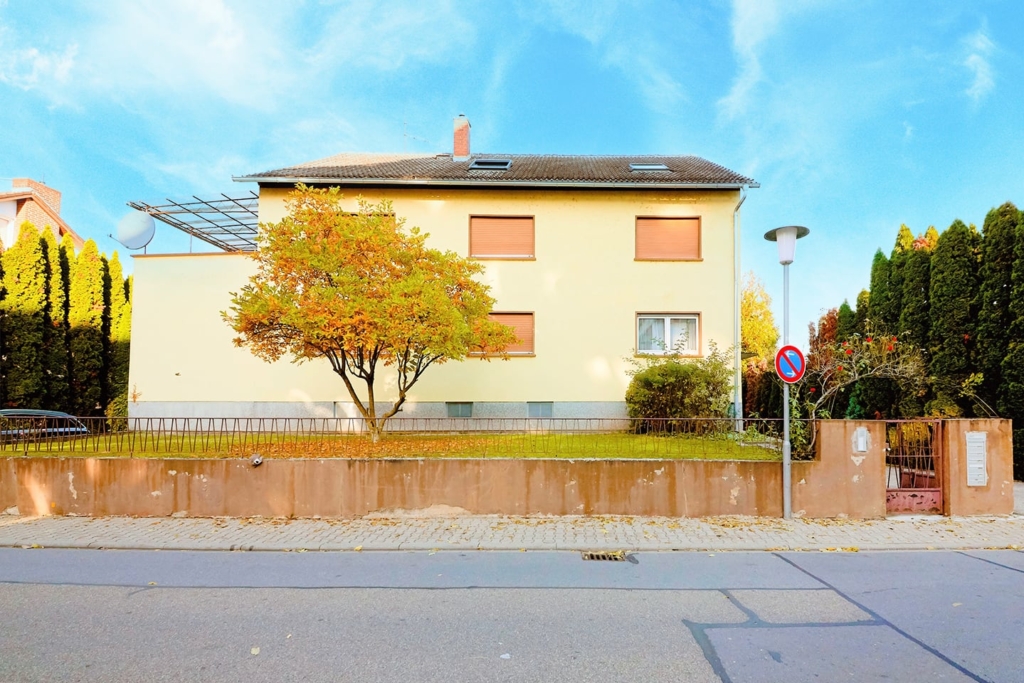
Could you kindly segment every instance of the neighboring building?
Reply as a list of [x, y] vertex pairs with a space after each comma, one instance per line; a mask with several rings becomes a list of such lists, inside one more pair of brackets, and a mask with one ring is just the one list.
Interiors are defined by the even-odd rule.
[[[354, 209], [357, 197], [392, 200], [397, 215], [430, 234], [429, 245], [483, 261], [496, 303], [495, 316], [516, 329], [522, 342], [512, 349], [509, 361], [469, 359], [432, 368], [413, 389], [400, 417], [624, 417], [628, 359], [637, 352], [655, 354], [680, 339], [694, 357], [707, 353], [713, 341], [724, 351], [739, 340], [738, 210], [751, 179], [700, 158], [689, 156], [582, 156], [470, 154], [468, 120], [456, 120], [454, 154], [346, 154], [235, 179], [259, 184], [259, 221], [272, 223], [284, 217], [286, 196], [296, 183], [341, 187]], [[136, 256], [130, 383], [137, 399], [128, 406], [132, 416], [357, 416], [343, 383], [326, 362], [296, 365], [284, 360], [270, 366], [232, 344], [233, 333], [220, 315], [254, 270], [251, 260], [240, 253]]]
[[27, 178], [17, 178], [12, 181], [12, 190], [0, 193], [0, 242], [5, 250], [11, 247], [16, 241], [23, 223], [28, 222], [36, 226], [39, 230], [48, 229], [52, 231], [59, 241], [65, 234], [70, 234], [77, 250], [83, 246], [84, 240], [68, 226], [60, 216], [61, 195], [59, 191], [44, 184]]

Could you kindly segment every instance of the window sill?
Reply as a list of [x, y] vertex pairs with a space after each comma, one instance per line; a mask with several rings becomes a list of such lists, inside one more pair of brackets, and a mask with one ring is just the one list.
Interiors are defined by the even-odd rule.
[[473, 260], [484, 261], [536, 261], [536, 256], [475, 256], [472, 255], [468, 257]]
[[690, 263], [703, 262], [704, 258], [688, 259], [680, 259], [666, 258], [662, 259], [658, 258], [634, 258], [634, 262], [677, 262]]
[[[536, 352], [508, 352], [506, 355], [510, 358], [529, 358], [536, 357]], [[502, 354], [492, 353], [484, 353], [474, 352], [467, 354], [469, 357], [484, 358], [500, 358]]]

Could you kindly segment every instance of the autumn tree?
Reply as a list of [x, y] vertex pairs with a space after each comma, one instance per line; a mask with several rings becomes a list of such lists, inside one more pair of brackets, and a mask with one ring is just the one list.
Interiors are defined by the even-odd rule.
[[[240, 292], [232, 293], [232, 307], [222, 315], [238, 335], [234, 343], [270, 363], [288, 354], [298, 363], [324, 358], [341, 378], [374, 441], [379, 440], [387, 420], [399, 411], [411, 389], [429, 367], [478, 353], [483, 357], [500, 354], [516, 340], [513, 330], [488, 318], [494, 302], [487, 286], [476, 281], [484, 266], [452, 253], [426, 247], [427, 235], [414, 228], [407, 231], [387, 201], [376, 205], [360, 200], [357, 213], [344, 210], [339, 188], [319, 189], [299, 185], [287, 202], [288, 215], [280, 222], [261, 226], [257, 251], [252, 254], [257, 270]], [[376, 380], [385, 367], [394, 369], [396, 398], [386, 409], [378, 405]], [[354, 380], [362, 380], [364, 393], [357, 390]]]
[[26, 408], [41, 408], [45, 399], [44, 364], [44, 337], [46, 324], [47, 294], [47, 275], [43, 249], [38, 229], [28, 222], [22, 224], [17, 241], [4, 255], [3, 288], [6, 294], [0, 308], [4, 337], [4, 354], [2, 366], [6, 387], [6, 401], [9, 405]]
[[741, 329], [743, 358], [755, 362], [766, 361], [773, 358], [779, 338], [779, 331], [775, 324], [771, 308], [771, 298], [767, 293], [761, 280], [752, 272], [748, 272], [744, 282], [741, 297]]
[[[840, 336], [841, 321], [838, 309], [833, 308], [823, 313], [817, 324], [809, 323], [809, 346], [806, 361], [807, 368], [806, 377], [820, 379], [828, 377], [824, 370], [833, 363]], [[822, 404], [818, 407], [829, 417], [843, 415], [848, 398], [845, 388], [831, 394], [827, 403]], [[813, 380], [804, 382], [809, 401], [815, 402], [820, 396], [823, 386]]]
[[105, 341], [102, 334], [104, 311], [104, 283], [105, 269], [103, 259], [94, 240], [87, 240], [71, 267], [69, 294], [69, 319], [72, 403], [75, 413], [82, 416], [96, 416], [102, 414], [103, 388], [105, 364]]
[[970, 402], [962, 392], [974, 373], [975, 325], [977, 278], [977, 250], [979, 238], [976, 230], [956, 219], [949, 228], [940, 235], [932, 256], [930, 287], [930, 373], [936, 395], [927, 411], [934, 414], [962, 415]]
[[[918, 348], [899, 342], [897, 337], [886, 334], [873, 335], [870, 331], [866, 335], [821, 346], [816, 352], [817, 357], [813, 366], [808, 361], [807, 385], [816, 389], [809, 393], [806, 406], [808, 417], [813, 419], [823, 410], [828, 410], [842, 393], [861, 386], [872, 380], [882, 380], [896, 384], [909, 392], [922, 390], [926, 382], [926, 370]], [[856, 393], [855, 389], [850, 399], [852, 405]]]

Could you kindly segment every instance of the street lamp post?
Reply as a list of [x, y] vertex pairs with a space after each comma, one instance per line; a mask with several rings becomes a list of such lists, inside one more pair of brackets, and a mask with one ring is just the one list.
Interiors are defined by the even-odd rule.
[[[779, 261], [783, 268], [783, 346], [789, 345], [789, 266], [793, 261], [795, 256], [796, 240], [809, 234], [809, 229], [802, 226], [785, 226], [768, 231], [764, 236], [766, 240], [777, 242]], [[783, 446], [783, 515], [785, 519], [792, 519], [792, 489], [791, 466], [790, 422], [789, 382], [783, 382], [784, 396], [783, 417], [784, 423]]]

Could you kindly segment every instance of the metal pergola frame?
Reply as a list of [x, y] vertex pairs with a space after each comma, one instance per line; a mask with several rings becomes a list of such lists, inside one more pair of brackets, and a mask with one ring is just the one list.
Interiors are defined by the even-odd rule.
[[167, 198], [168, 204], [152, 205], [142, 202], [127, 202], [131, 208], [147, 213], [155, 219], [172, 226], [192, 236], [228, 252], [250, 252], [256, 250], [258, 229], [258, 194], [250, 190], [245, 196], [231, 197], [221, 193], [222, 199], [205, 200], [192, 196], [195, 201], [177, 202]]

